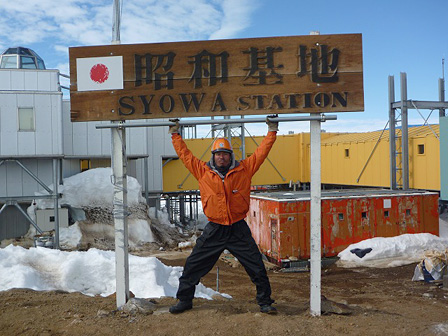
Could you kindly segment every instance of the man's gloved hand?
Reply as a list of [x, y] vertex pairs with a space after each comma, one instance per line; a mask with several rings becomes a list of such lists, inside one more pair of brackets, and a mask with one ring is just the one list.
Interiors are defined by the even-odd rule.
[[271, 121], [269, 118], [275, 118], [279, 116], [277, 115], [270, 115], [266, 117], [266, 123], [268, 126], [268, 131], [273, 131], [277, 132], [279, 130], [278, 127], [278, 122]]
[[170, 122], [174, 122], [176, 124], [169, 127], [168, 133], [171, 134], [179, 133], [179, 127], [180, 129], [179, 120], [178, 118], [174, 119], [169, 119]]

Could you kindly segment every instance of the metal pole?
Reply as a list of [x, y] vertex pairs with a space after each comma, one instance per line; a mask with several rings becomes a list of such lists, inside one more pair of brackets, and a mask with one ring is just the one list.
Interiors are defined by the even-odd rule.
[[[113, 209], [115, 232], [115, 247], [116, 269], [116, 297], [117, 309], [126, 304], [129, 298], [129, 268], [128, 245], [127, 205], [127, 169], [126, 146], [126, 131], [121, 122], [112, 122], [117, 128], [111, 129], [112, 147], [112, 161], [114, 192]], [[114, 0], [113, 15], [112, 40], [112, 44], [120, 44], [120, 23], [121, 17], [120, 4], [120, 0]]]
[[[230, 124], [226, 124], [226, 127], [224, 129], [224, 137], [228, 139], [231, 144], [231, 136], [230, 127], [228, 125]], [[224, 116], [224, 120], [232, 119], [230, 117], [230, 116]]]
[[377, 148], [381, 140], [383, 135], [389, 124], [389, 121], [388, 121], [382, 131], [375, 145], [366, 162], [363, 168], [356, 181], [358, 183], [367, 167]]
[[409, 148], [408, 143], [409, 145], [408, 136], [408, 109], [406, 101], [407, 101], [407, 84], [406, 73], [401, 73], [401, 108], [402, 114], [401, 112], [402, 142], [402, 174], [403, 190], [409, 190]]
[[11, 205], [14, 205], [22, 214], [34, 227], [39, 234], [42, 234], [43, 232], [38, 226], [31, 218], [20, 206], [17, 202], [14, 201]]
[[216, 291], [219, 292], [219, 267], [217, 265], [216, 269], [217, 271], [216, 284]]
[[55, 223], [54, 225], [55, 229], [54, 244], [54, 248], [59, 249], [59, 197], [58, 192], [59, 178], [58, 179], [59, 171], [59, 160], [57, 159], [53, 159], [53, 183], [54, 205], [54, 213]]
[[185, 225], [185, 196], [182, 194], [180, 194], [178, 200], [179, 198], [179, 219], [181, 223]]
[[[444, 102], [445, 100], [445, 85], [444, 80], [443, 78], [439, 78], [439, 100], [440, 102]], [[444, 108], [440, 108], [439, 111], [439, 117], [445, 117], [445, 110]]]
[[310, 221], [311, 225], [310, 232], [310, 255], [311, 259], [310, 266], [310, 309], [311, 315], [317, 316], [321, 316], [321, 122], [318, 120], [312, 120], [310, 123], [310, 150], [311, 178], [310, 185], [311, 189], [310, 210]]
[[120, 44], [120, 25], [121, 17], [120, 4], [120, 0], [114, 0], [113, 12], [113, 16], [112, 37], [112, 44]]
[[38, 183], [51, 195], [53, 192], [48, 186], [47, 187], [43, 181], [42, 181], [26, 167], [18, 160], [15, 160], [15, 159], [11, 161], [14, 161], [27, 173]]
[[[241, 146], [242, 160], [246, 158], [246, 153], [245, 134], [245, 128], [244, 123], [241, 127]], [[244, 119], [244, 116], [242, 116], [242, 119]]]
[[7, 206], [6, 202], [5, 204], [3, 204], [2, 208], [0, 210], [0, 215], [3, 211]]
[[[148, 181], [148, 162], [149, 158], [145, 156], [144, 161], [144, 178], [145, 196], [146, 204], [149, 205], [149, 199], [148, 190], [149, 186]], [[157, 208], [156, 210], [156, 219], [157, 217]]]
[[112, 142], [112, 165], [113, 173], [112, 180], [114, 187], [113, 212], [115, 231], [115, 247], [116, 269], [116, 296], [117, 308], [122, 307], [129, 300], [129, 271], [128, 248], [127, 197], [127, 173], [126, 144], [126, 133], [124, 128], [111, 128]]
[[388, 80], [389, 90], [389, 130], [390, 164], [390, 190], [397, 190], [396, 168], [397, 170], [396, 161], [396, 142], [395, 117], [396, 109], [392, 107], [395, 100], [394, 76], [389, 76]]
[[191, 193], [189, 196], [189, 224], [192, 220], [193, 222], [194, 217], [193, 210], [193, 203], [192, 205], [193, 200], [193, 196]]
[[195, 217], [195, 226], [194, 231], [196, 234], [197, 230], [198, 221], [199, 215], [198, 217], [199, 212], [199, 208], [198, 201], [199, 203], [198, 196], [199, 195], [195, 194], [195, 212], [196, 210]]
[[[194, 125], [226, 124], [256, 123], [265, 123], [267, 118], [263, 118], [255, 118], [233, 119], [205, 120], [193, 120], [195, 119], [179, 120], [179, 126]], [[171, 126], [175, 125], [175, 122], [166, 121], [164, 122], [140, 123], [130, 123], [125, 125], [121, 125], [116, 123], [106, 124], [99, 124], [95, 126], [97, 129], [114, 128], [150, 127]], [[268, 118], [275, 122], [282, 122], [303, 121], [318, 120], [324, 122], [327, 120], [336, 120], [338, 116], [334, 115], [320, 115], [304, 116], [284, 117], [280, 117]]]

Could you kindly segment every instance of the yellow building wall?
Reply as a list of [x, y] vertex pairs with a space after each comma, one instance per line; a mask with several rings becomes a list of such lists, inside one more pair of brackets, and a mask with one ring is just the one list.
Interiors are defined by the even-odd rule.
[[[380, 141], [367, 166], [366, 163], [374, 148], [378, 140], [372, 138], [372, 140], [366, 141], [354, 141], [344, 143], [332, 142], [328, 144], [323, 143], [322, 148], [322, 183], [329, 184], [338, 184], [356, 186], [390, 187], [390, 164], [389, 141], [384, 139]], [[410, 137], [409, 142], [409, 184], [411, 189], [440, 190], [440, 164], [439, 141], [432, 133], [427, 135]], [[424, 145], [424, 154], [419, 154], [418, 149], [418, 145]], [[345, 156], [348, 149], [349, 157]], [[360, 174], [365, 166], [364, 173]], [[388, 139], [388, 134], [384, 137]]]
[[[359, 180], [357, 180], [374, 148], [379, 136], [379, 132], [365, 133], [339, 134], [333, 133], [322, 133], [322, 183], [366, 187], [390, 187], [390, 179], [389, 144], [387, 131], [383, 136]], [[310, 183], [310, 137], [309, 133], [279, 135], [267, 159], [254, 176], [251, 185], [260, 185], [287, 184], [291, 182]], [[423, 134], [411, 136], [409, 141], [410, 169], [410, 187], [414, 189], [440, 190], [440, 172], [439, 141], [430, 131]], [[172, 160], [163, 167], [163, 184], [165, 193], [186, 190], [198, 190], [198, 185], [194, 177], [190, 175], [180, 160]], [[213, 139], [190, 139], [185, 141], [193, 154], [204, 161], [208, 161], [211, 156], [210, 150]], [[257, 146], [262, 141], [263, 137], [259, 136], [253, 138], [246, 138], [246, 157], [254, 152]], [[241, 154], [239, 138], [233, 138], [232, 142], [236, 158], [241, 160]], [[423, 155], [418, 153], [418, 145], [424, 145], [425, 149]]]
[[[192, 176], [179, 159], [169, 161], [165, 160], [163, 163], [163, 192], [169, 192], [191, 190], [198, 190], [198, 184], [194, 177]], [[201, 156], [205, 162], [210, 158], [209, 152], [211, 147], [211, 142], [202, 139], [191, 139], [186, 141], [189, 148], [196, 157], [201, 158]]]
[[322, 146], [322, 183], [327, 184], [337, 184], [359, 186], [366, 186], [385, 187], [390, 186], [389, 157], [389, 142], [384, 141], [380, 142], [363, 173], [361, 173], [375, 145], [376, 141], [363, 141], [361, 142], [339, 143], [334, 143]]
[[[309, 182], [310, 175], [309, 170], [309, 134], [305, 133], [279, 136], [266, 160], [252, 179], [252, 185], [261, 185], [284, 184], [292, 182]], [[170, 192], [190, 190], [198, 190], [198, 184], [194, 177], [189, 173], [180, 160], [176, 159], [166, 163], [163, 169], [163, 191]], [[204, 161], [208, 161], [211, 156], [210, 150], [213, 139], [206, 138], [204, 139], [186, 139], [185, 141], [188, 147], [196, 157], [200, 158]], [[250, 156], [256, 149], [263, 139], [263, 135], [251, 138], [246, 136], [245, 141], [246, 157]], [[233, 137], [232, 142], [236, 159], [241, 160], [240, 140]]]
[[[409, 157], [410, 162], [409, 166], [410, 184], [410, 188], [417, 189], [440, 190], [440, 155], [439, 151], [440, 141], [434, 136], [424, 136], [426, 137], [411, 138], [409, 146]], [[424, 154], [419, 154], [418, 145], [424, 145]]]

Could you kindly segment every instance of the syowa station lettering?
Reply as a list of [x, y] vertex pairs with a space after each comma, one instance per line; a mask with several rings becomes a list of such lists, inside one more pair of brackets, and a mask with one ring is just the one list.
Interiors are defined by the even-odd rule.
[[[80, 91], [76, 89], [77, 83], [73, 81], [71, 87], [72, 121], [99, 120], [119, 120], [152, 118], [235, 115], [277, 113], [312, 113], [358, 111], [363, 111], [362, 43], [360, 34], [324, 35], [209, 41], [132, 45], [119, 45], [70, 48], [70, 58], [121, 56], [123, 61], [123, 87], [115, 90]], [[71, 60], [71, 69], [75, 70], [75, 62]]]

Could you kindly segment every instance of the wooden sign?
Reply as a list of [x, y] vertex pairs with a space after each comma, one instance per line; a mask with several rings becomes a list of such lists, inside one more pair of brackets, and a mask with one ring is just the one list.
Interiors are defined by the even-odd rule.
[[364, 110], [362, 57], [362, 34], [345, 34], [341, 35], [316, 35], [281, 37], [146, 44], [93, 46], [70, 48], [70, 77], [71, 121], [127, 120], [134, 119], [276, 114], [291, 113], [318, 113], [360, 111]]

